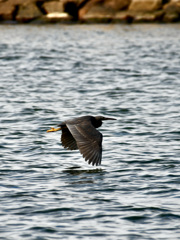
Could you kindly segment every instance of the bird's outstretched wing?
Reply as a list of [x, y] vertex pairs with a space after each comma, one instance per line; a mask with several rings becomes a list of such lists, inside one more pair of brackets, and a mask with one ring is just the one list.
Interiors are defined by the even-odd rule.
[[74, 150], [78, 149], [78, 147], [76, 141], [72, 135], [68, 128], [64, 127], [62, 127], [62, 131], [61, 140], [63, 147], [67, 149]]
[[70, 122], [66, 122], [66, 125], [76, 141], [78, 147], [80, 151], [80, 152], [88, 163], [94, 165], [99, 165], [101, 164], [102, 154], [102, 134], [93, 127], [90, 120], [85, 120], [87, 121], [83, 121], [76, 124]]

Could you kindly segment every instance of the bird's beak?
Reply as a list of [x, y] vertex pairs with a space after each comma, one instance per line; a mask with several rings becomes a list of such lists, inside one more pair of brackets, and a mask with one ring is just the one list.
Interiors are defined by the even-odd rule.
[[105, 117], [104, 118], [103, 120], [116, 120], [118, 119]]
[[55, 128], [51, 127], [52, 128], [46, 131], [49, 132], [53, 132], [61, 130], [60, 126], [59, 128]]

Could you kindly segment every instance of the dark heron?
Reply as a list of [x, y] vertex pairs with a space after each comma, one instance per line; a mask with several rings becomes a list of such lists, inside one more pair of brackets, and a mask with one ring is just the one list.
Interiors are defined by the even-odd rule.
[[95, 129], [102, 125], [102, 121], [105, 120], [115, 120], [117, 119], [100, 116], [92, 117], [94, 116], [82, 116], [84, 117], [80, 117], [65, 121], [59, 124], [59, 128], [52, 128], [46, 131], [48, 132], [52, 132], [62, 130], [61, 140], [63, 147], [67, 149], [74, 150], [79, 149], [80, 152], [88, 163], [94, 165], [99, 165], [101, 164], [102, 154], [102, 139], [103, 137], [101, 133], [97, 130]]

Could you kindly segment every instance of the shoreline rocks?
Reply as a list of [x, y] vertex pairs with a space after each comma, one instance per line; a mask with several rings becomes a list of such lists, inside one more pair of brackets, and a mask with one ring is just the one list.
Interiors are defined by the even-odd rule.
[[17, 23], [54, 23], [59, 22], [68, 23], [72, 22], [83, 23], [133, 23], [154, 22], [165, 23], [180, 22], [180, 0], [0, 0], [0, 23], [8, 23], [12, 22]]

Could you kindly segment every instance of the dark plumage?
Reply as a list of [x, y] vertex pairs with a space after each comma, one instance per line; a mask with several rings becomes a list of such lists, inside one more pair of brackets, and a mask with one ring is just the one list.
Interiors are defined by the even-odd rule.
[[94, 165], [99, 165], [101, 164], [102, 154], [102, 139], [103, 137], [101, 133], [97, 130], [95, 129], [102, 125], [102, 121], [105, 120], [115, 120], [117, 119], [100, 116], [92, 117], [94, 116], [82, 116], [84, 117], [80, 117], [69, 120], [63, 122], [58, 125], [61, 128], [54, 129], [56, 128], [52, 128], [46, 132], [51, 132], [55, 131], [62, 130], [61, 140], [63, 147], [67, 149], [74, 150], [79, 149], [80, 152], [88, 163]]

